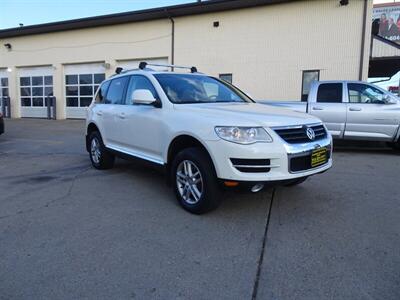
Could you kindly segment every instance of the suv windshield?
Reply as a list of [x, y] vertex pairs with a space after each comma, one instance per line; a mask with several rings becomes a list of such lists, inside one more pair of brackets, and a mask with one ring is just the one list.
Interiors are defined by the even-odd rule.
[[155, 78], [157, 79], [170, 101], [177, 104], [194, 103], [205, 103], [228, 102], [252, 102], [252, 100], [242, 92], [233, 86], [227, 83], [212, 77], [201, 75], [175, 74], [154, 74]]

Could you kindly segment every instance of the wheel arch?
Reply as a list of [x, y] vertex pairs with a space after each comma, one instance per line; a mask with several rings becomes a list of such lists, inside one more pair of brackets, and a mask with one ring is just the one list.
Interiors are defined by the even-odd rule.
[[217, 174], [215, 162], [208, 149], [206, 145], [197, 138], [187, 134], [182, 134], [175, 137], [174, 138], [169, 145], [167, 153], [166, 160], [167, 174], [170, 174], [172, 162], [177, 154], [183, 150], [188, 148], [197, 147], [203, 149], [211, 161], [212, 162], [212, 166], [216, 174]]
[[100, 134], [100, 131], [97, 125], [93, 122], [92, 122], [88, 124], [86, 131], [86, 149], [89, 153], [90, 150], [89, 139], [90, 134], [93, 132], [98, 131]]

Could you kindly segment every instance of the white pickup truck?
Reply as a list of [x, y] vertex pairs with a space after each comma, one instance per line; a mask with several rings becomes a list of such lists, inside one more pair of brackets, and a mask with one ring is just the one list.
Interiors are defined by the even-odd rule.
[[115, 156], [130, 158], [139, 158], [165, 168], [169, 179], [174, 188], [177, 199], [184, 209], [197, 214], [204, 213], [217, 207], [220, 200], [219, 187], [247, 186], [254, 192], [261, 190], [265, 183], [292, 185], [301, 183], [309, 176], [324, 172], [332, 166], [331, 145], [331, 136], [318, 118], [302, 113], [298, 113], [256, 103], [235, 87], [216, 78], [198, 73], [194, 67], [190, 68], [191, 73], [159, 72], [149, 69], [144, 61], [139, 69], [124, 71], [118, 70], [117, 74], [102, 83], [89, 107], [87, 116], [86, 145], [93, 166], [98, 169], [107, 169], [113, 166]]
[[339, 139], [368, 140], [389, 142], [390, 145], [398, 149], [400, 148], [400, 99], [396, 96], [374, 85], [365, 82], [355, 81], [322, 81], [318, 82], [314, 82], [311, 86], [307, 102], [293, 101], [282, 102], [274, 101], [256, 101], [265, 104], [287, 108], [299, 112], [306, 112], [319, 118], [323, 121], [334, 138]]

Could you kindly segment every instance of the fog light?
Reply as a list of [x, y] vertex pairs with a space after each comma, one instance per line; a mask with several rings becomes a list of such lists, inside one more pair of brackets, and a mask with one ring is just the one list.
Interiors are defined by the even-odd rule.
[[263, 189], [264, 188], [264, 184], [259, 183], [259, 184], [254, 185], [251, 189], [251, 192], [256, 193]]
[[224, 184], [225, 186], [230, 187], [234, 187], [238, 186], [239, 183], [234, 181], [225, 181]]

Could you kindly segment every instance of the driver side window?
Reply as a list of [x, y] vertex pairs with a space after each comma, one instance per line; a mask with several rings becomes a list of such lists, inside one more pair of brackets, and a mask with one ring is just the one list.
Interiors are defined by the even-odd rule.
[[384, 98], [385, 98], [385, 94], [381, 91], [369, 85], [364, 84], [350, 83], [348, 85], [349, 102], [352, 103], [356, 103], [379, 104], [383, 104], [385, 103]]
[[125, 104], [130, 105], [132, 104], [132, 100], [133, 94], [136, 90], [142, 89], [149, 90], [152, 94], [155, 99], [159, 99], [158, 95], [153, 85], [148, 78], [145, 77], [140, 75], [132, 75], [130, 79], [129, 84], [126, 95]]

